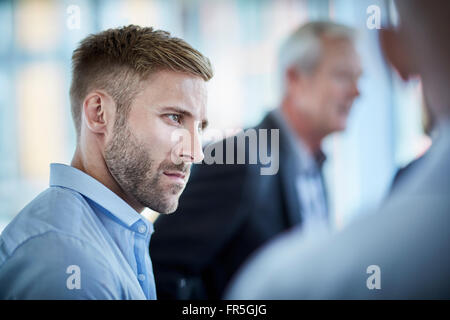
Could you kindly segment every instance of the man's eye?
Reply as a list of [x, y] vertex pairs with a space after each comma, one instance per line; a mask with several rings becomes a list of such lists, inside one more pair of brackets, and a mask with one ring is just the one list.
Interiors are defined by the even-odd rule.
[[171, 114], [167, 115], [169, 119], [175, 122], [180, 123], [181, 123], [181, 116], [176, 114]]

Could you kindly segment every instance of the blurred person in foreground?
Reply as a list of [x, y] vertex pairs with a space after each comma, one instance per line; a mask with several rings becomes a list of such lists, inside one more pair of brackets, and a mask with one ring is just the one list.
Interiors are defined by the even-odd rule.
[[[328, 214], [325, 188], [321, 168], [325, 157], [321, 150], [321, 140], [331, 133], [344, 130], [347, 125], [347, 119], [355, 98], [359, 96], [358, 81], [361, 73], [359, 57], [355, 49], [355, 32], [346, 26], [330, 22], [313, 22], [302, 26], [293, 32], [280, 50], [280, 72], [282, 79], [282, 98], [277, 109], [268, 114], [256, 128], [247, 130], [242, 134], [205, 147], [205, 162], [209, 154], [206, 150], [226, 149], [222, 159], [236, 158], [242, 147], [248, 160], [252, 155], [252, 150], [262, 149], [259, 135], [252, 141], [250, 133], [254, 131], [261, 133], [267, 132], [270, 137], [264, 142], [269, 142], [272, 160], [270, 168], [265, 167], [260, 159], [254, 164], [219, 163], [194, 165], [190, 182], [180, 201], [180, 206], [174, 215], [159, 217], [155, 223], [155, 233], [150, 245], [158, 295], [161, 299], [217, 299], [222, 297], [224, 289], [235, 272], [252, 252], [274, 236], [296, 225], [313, 233], [328, 232]], [[244, 134], [248, 136], [249, 143], [235, 148], [231, 156], [225, 146], [230, 142], [235, 145]], [[274, 139], [273, 129], [279, 130], [279, 140]], [[263, 174], [263, 169], [273, 169], [270, 174]]]
[[[154, 226], [140, 214], [147, 207], [161, 213], [170, 213], [174, 211], [189, 175], [192, 162], [203, 160], [200, 137], [201, 131], [206, 124], [206, 83], [212, 76], [210, 61], [181, 39], [171, 37], [167, 32], [130, 25], [126, 27], [108, 30], [86, 37], [73, 54], [73, 78], [70, 92], [72, 113], [77, 133], [77, 146], [70, 166], [53, 163], [50, 168], [50, 187], [27, 205], [4, 230], [0, 238], [0, 299], [156, 299], [155, 287], [148, 245]], [[180, 128], [189, 133], [191, 140], [173, 138]]]
[[450, 299], [450, 196], [450, 91], [448, 85], [450, 78], [450, 23], [448, 17], [450, 2], [436, 1], [400, 0], [396, 2], [400, 20], [399, 28], [380, 31], [380, 40], [385, 55], [404, 80], [417, 76], [421, 78], [425, 97], [435, 120], [439, 133], [427, 155], [415, 169], [404, 176], [401, 184], [375, 214], [363, 216], [341, 232], [313, 241], [304, 239], [300, 230], [296, 230], [280, 238], [254, 256], [237, 276], [226, 297], [233, 299]]
[[391, 186], [390, 194], [392, 194], [393, 190], [400, 185], [403, 180], [403, 177], [408, 176], [415, 168], [419, 167], [419, 165], [426, 157], [433, 140], [437, 138], [438, 134], [434, 119], [431, 111], [428, 105], [425, 101], [422, 101], [421, 107], [422, 115], [422, 126], [423, 132], [426, 136], [428, 140], [428, 144], [425, 146], [423, 151], [413, 160], [404, 166], [398, 169], [394, 176]]

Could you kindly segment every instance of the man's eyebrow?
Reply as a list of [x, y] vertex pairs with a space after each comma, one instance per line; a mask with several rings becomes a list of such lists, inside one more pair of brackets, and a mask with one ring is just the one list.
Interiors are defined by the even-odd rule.
[[[193, 117], [193, 114], [189, 111], [180, 107], [176, 106], [167, 106], [162, 108], [162, 112], [172, 112], [181, 114], [189, 117]], [[209, 123], [207, 119], [203, 119], [201, 122], [201, 124], [202, 130], [203, 130], [207, 127]]]

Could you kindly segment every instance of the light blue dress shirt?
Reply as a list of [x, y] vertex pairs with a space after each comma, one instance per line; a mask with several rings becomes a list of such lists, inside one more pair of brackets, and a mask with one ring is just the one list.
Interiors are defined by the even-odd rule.
[[110, 190], [94, 178], [73, 167], [61, 164], [51, 164], [50, 179], [50, 187], [39, 195], [24, 208], [4, 230], [0, 237], [0, 299], [156, 299], [156, 293], [152, 266], [148, 250], [150, 238], [153, 231], [153, 225]]

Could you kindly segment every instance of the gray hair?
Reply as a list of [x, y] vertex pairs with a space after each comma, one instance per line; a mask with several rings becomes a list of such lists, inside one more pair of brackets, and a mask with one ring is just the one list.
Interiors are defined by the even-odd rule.
[[343, 39], [355, 42], [356, 32], [353, 28], [337, 23], [326, 21], [317, 21], [315, 22], [310, 22], [300, 27], [287, 38], [281, 47], [279, 55], [279, 67], [281, 84], [284, 86], [284, 78], [288, 69], [294, 66], [299, 70], [309, 73], [313, 71], [317, 66], [320, 60], [322, 47], [321, 38], [325, 36], [335, 39]]

